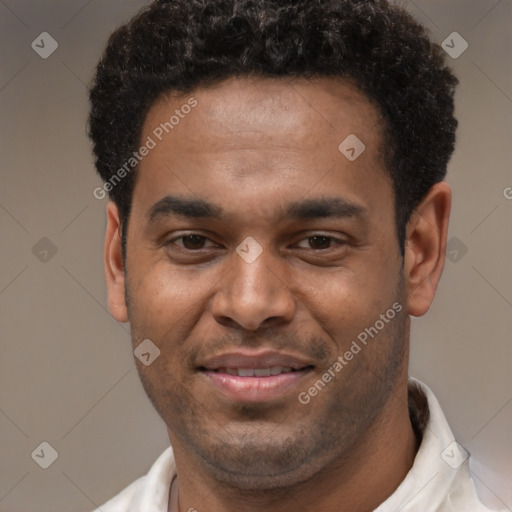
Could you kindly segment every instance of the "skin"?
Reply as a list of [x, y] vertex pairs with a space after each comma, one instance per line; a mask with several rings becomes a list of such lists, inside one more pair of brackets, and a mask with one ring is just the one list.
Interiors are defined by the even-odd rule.
[[[119, 216], [115, 203], [108, 203], [105, 264], [110, 311], [116, 320], [131, 323], [133, 347], [149, 337], [162, 353], [149, 367], [135, 360], [145, 390], [167, 426], [177, 465], [180, 510], [237, 511], [371, 511], [395, 491], [412, 466], [418, 446], [408, 415], [407, 392], [410, 316], [421, 316], [429, 310], [443, 268], [451, 200], [450, 188], [445, 182], [434, 185], [408, 222], [404, 259], [400, 253], [395, 226], [393, 189], [381, 155], [382, 128], [377, 108], [352, 84], [341, 79], [293, 80], [242, 78], [229, 80], [192, 92], [198, 104], [140, 163], [128, 227], [126, 262], [122, 259]], [[222, 397], [196, 367], [205, 357], [242, 347], [285, 350], [306, 357], [315, 367], [289, 392], [262, 404], [235, 403]], [[308, 390], [365, 329], [376, 322], [396, 301], [404, 307], [306, 406], [298, 402], [297, 393]], [[289, 202], [337, 196], [362, 208], [364, 213], [340, 218], [297, 219], [279, 214]], [[171, 195], [210, 202], [224, 209], [221, 219], [162, 216], [150, 224], [147, 213], [164, 196]], [[142, 142], [191, 97], [170, 95], [153, 104], [142, 129]], [[340, 153], [337, 146], [352, 133], [367, 147], [353, 163]], [[235, 250], [250, 235], [264, 250], [256, 260], [247, 264]], [[179, 238], [192, 232], [205, 238]]]

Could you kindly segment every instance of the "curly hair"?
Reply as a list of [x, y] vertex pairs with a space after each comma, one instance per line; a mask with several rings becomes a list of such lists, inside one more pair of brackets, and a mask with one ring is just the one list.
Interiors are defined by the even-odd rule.
[[[378, 109], [383, 121], [383, 153], [386, 170], [391, 177], [394, 189], [396, 229], [402, 256], [404, 252], [405, 228], [412, 212], [432, 186], [443, 179], [455, 142], [454, 93], [458, 80], [445, 63], [443, 50], [429, 39], [427, 32], [407, 11], [384, 0], [156, 0], [112, 34], [98, 66], [90, 91], [89, 135], [92, 140], [97, 172], [106, 183], [139, 146], [142, 127], [149, 109], [159, 97], [172, 91], [185, 94], [195, 89], [235, 76], [254, 75], [264, 77], [344, 77], [353, 81]], [[119, 208], [122, 230], [123, 254], [126, 248], [126, 234], [136, 173], [132, 172], [108, 191], [109, 195]]]

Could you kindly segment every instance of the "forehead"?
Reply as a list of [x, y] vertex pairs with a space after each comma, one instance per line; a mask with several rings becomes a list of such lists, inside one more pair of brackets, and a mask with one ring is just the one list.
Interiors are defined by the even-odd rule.
[[249, 148], [256, 140], [272, 138], [278, 134], [287, 138], [287, 146], [309, 147], [314, 145], [317, 139], [329, 133], [336, 140], [350, 129], [367, 139], [376, 135], [374, 127], [379, 124], [380, 117], [377, 107], [351, 82], [337, 78], [294, 79], [286, 78], [273, 79], [244, 77], [228, 79], [209, 87], [197, 89], [188, 95], [167, 94], [161, 97], [149, 111], [142, 132], [148, 134], [161, 123], [169, 119], [169, 113], [183, 107], [192, 95], [197, 101], [199, 107], [194, 109], [192, 115], [180, 120], [180, 124], [191, 125], [200, 130], [187, 131], [186, 137], [181, 137], [183, 130], [173, 129], [172, 138], [183, 147], [200, 143], [220, 143], [224, 149], [239, 148], [245, 140]]
[[[380, 154], [381, 140], [380, 112], [352, 83], [338, 79], [266, 79], [245, 77], [229, 79], [211, 86], [197, 89], [186, 95], [170, 94], [159, 99], [148, 112], [141, 135], [141, 144], [150, 139], [155, 142], [154, 147], [139, 165], [134, 196], [148, 206], [169, 194], [205, 199], [218, 204], [227, 200], [234, 207], [270, 212], [274, 205], [283, 211], [284, 197], [299, 199], [315, 189], [320, 196], [337, 189], [346, 198], [364, 205], [363, 197], [389, 184]], [[364, 151], [354, 162], [347, 159], [339, 149], [340, 143], [354, 135], [365, 145]]]

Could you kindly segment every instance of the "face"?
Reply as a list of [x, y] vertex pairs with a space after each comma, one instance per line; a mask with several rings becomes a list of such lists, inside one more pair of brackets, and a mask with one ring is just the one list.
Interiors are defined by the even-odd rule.
[[[139, 165], [127, 235], [126, 292], [134, 348], [149, 338], [161, 353], [148, 367], [136, 361], [144, 388], [166, 424], [175, 451], [185, 453], [219, 481], [252, 489], [293, 484], [305, 480], [335, 459], [340, 461], [359, 445], [385, 407], [399, 379], [404, 377], [408, 332], [401, 258], [395, 229], [393, 189], [380, 153], [382, 129], [377, 109], [349, 82], [328, 79], [290, 81], [246, 78], [229, 80], [182, 97], [170, 96], [157, 102], [147, 114], [140, 143], [156, 142]], [[353, 161], [337, 147], [352, 133], [365, 145], [364, 151]]]

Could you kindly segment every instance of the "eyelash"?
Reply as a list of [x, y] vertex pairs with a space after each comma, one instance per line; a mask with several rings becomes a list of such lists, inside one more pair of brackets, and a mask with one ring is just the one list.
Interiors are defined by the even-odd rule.
[[[305, 240], [309, 240], [317, 237], [320, 238], [324, 238], [334, 242], [334, 244], [325, 249], [310, 249], [316, 251], [327, 251], [331, 249], [336, 246], [341, 246], [346, 244], [346, 241], [333, 237], [333, 236], [320, 233], [316, 233], [309, 236], [302, 238], [299, 243]], [[198, 237], [202, 239], [212, 241], [207, 237], [197, 233], [190, 233], [183, 235], [181, 235], [170, 240], [164, 244], [167, 246], [171, 245], [175, 245], [174, 242], [189, 237]], [[191, 253], [200, 251], [206, 248], [196, 249], [188, 249], [184, 246], [178, 245], [181, 249]]]

